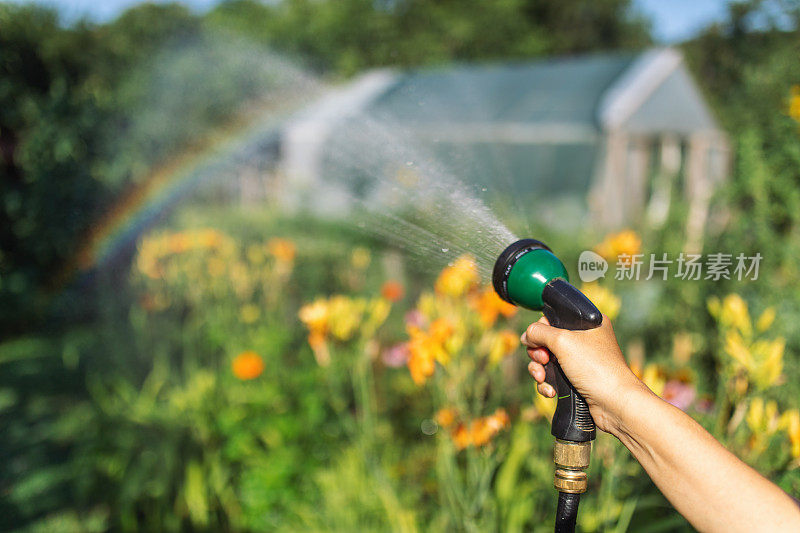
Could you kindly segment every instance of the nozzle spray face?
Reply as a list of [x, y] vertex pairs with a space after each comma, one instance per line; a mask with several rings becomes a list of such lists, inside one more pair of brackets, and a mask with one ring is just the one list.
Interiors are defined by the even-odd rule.
[[549, 282], [556, 278], [569, 279], [566, 269], [559, 259], [555, 256], [545, 244], [535, 239], [522, 239], [508, 246], [499, 256], [494, 266], [493, 275], [493, 284], [496, 292], [504, 300], [515, 305], [538, 311], [543, 308], [542, 293]]

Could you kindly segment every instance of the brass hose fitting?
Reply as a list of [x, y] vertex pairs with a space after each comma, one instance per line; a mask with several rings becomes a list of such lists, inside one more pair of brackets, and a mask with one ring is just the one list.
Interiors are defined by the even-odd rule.
[[591, 442], [575, 442], [556, 439], [554, 449], [554, 462], [556, 467], [554, 481], [555, 488], [560, 492], [579, 494], [587, 491], [588, 481], [587, 474], [583, 471], [589, 466], [591, 451]]

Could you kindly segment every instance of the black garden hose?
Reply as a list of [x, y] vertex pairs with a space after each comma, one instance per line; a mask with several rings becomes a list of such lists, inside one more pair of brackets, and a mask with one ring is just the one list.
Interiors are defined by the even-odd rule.
[[559, 492], [559, 496], [555, 524], [555, 533], [574, 533], [575, 529], [580, 499], [580, 494], [573, 493]]

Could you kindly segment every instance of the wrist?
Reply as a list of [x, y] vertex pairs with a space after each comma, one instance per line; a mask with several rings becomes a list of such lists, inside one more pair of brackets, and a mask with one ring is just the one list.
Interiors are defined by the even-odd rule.
[[642, 426], [639, 413], [644, 406], [654, 400], [661, 400], [642, 382], [632, 374], [623, 386], [618, 387], [609, 406], [608, 412], [609, 416], [607, 431], [616, 437], [629, 447], [628, 442], [638, 439], [639, 430]]

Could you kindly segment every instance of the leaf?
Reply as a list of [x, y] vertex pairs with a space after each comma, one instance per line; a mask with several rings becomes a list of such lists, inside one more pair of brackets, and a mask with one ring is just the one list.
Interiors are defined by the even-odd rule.
[[186, 479], [184, 489], [184, 497], [189, 513], [189, 517], [193, 524], [203, 526], [208, 524], [208, 510], [207, 493], [202, 466], [198, 463], [194, 461], [187, 466], [186, 473]]

